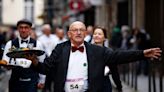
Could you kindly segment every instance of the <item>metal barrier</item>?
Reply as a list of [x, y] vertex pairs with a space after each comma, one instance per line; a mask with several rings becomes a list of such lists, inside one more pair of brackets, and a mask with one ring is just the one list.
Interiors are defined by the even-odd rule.
[[[163, 80], [164, 66], [164, 62], [155, 61], [151, 62], [153, 61], [149, 61], [148, 66], [148, 75], [146, 76], [148, 80], [147, 87], [148, 85], [148, 92], [164, 92], [163, 89]], [[137, 92], [138, 88], [138, 73], [137, 75], [138, 62], [134, 63], [133, 63], [121, 65], [120, 66], [121, 69], [120, 74], [123, 76], [121, 77], [124, 82], [128, 85], [135, 89]], [[157, 84], [158, 82], [159, 83], [158, 85], [160, 86], [157, 86]]]

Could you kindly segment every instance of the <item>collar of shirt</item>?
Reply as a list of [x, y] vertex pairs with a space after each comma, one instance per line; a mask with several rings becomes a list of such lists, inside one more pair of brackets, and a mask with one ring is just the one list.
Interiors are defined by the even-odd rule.
[[28, 44], [30, 40], [30, 36], [29, 36], [25, 39], [23, 39], [19, 36], [21, 35], [19, 35], [18, 34], [19, 44], [21, 44], [21, 40], [28, 40]]
[[[79, 47], [84, 46], [85, 48], [85, 46], [83, 42], [82, 44], [77, 47]], [[71, 43], [71, 46], [75, 46], [75, 45]]]
[[[85, 47], [84, 43], [82, 43], [82, 44], [77, 47], [77, 48], [83, 46], [84, 48], [84, 52], [86, 48]], [[71, 47], [74, 46], [75, 46], [75, 45], [71, 43]], [[72, 53], [72, 50], [71, 51]]]

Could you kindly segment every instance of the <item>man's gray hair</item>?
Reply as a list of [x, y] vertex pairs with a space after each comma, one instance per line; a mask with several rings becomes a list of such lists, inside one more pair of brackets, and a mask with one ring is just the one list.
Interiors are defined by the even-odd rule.
[[51, 28], [50, 24], [45, 24], [42, 26], [42, 30], [47, 29], [51, 30]]

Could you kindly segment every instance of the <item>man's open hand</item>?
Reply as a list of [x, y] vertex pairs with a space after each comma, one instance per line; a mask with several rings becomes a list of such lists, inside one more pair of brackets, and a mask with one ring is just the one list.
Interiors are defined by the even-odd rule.
[[28, 55], [24, 58], [31, 60], [32, 61], [32, 65], [36, 66], [38, 64], [38, 60], [37, 56], [33, 54], [34, 55]]
[[144, 50], [144, 56], [148, 58], [155, 59], [159, 59], [160, 55], [161, 57], [162, 50], [159, 48], [152, 48]]

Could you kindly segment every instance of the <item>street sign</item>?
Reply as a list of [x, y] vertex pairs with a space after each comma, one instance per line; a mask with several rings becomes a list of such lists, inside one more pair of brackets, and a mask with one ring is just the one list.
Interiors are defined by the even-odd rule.
[[83, 9], [84, 9], [84, 4], [83, 0], [71, 0], [69, 4], [70, 9], [72, 10], [79, 11]]

